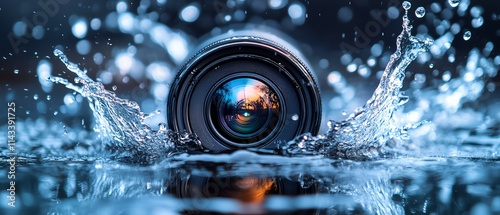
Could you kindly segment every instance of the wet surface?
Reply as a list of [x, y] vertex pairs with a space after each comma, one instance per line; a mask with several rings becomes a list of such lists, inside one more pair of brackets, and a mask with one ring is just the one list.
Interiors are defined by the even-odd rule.
[[206, 213], [217, 214], [332, 214], [419, 214], [426, 213], [449, 214], [494, 214], [500, 211], [500, 189], [498, 185], [500, 169], [498, 160], [457, 157], [398, 157], [363, 161], [345, 160], [334, 160], [317, 157], [295, 158], [256, 154], [246, 151], [238, 151], [231, 154], [219, 155], [182, 155], [152, 166], [131, 166], [113, 161], [93, 158], [88, 161], [48, 161], [18, 165], [18, 182], [24, 185], [18, 190], [19, 206], [12, 214], [44, 213], [53, 214], [179, 214]]

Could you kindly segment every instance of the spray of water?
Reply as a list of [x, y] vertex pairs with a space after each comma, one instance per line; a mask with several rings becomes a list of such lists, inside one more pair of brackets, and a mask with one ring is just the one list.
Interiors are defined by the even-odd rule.
[[66, 66], [69, 70], [77, 75], [75, 79], [75, 84], [82, 84], [81, 87], [71, 83], [67, 79], [51, 76], [50, 80], [56, 83], [62, 84], [80, 94], [88, 99], [91, 110], [92, 109], [96, 123], [95, 131], [99, 133], [102, 140], [108, 150], [112, 152], [114, 156], [120, 160], [136, 163], [147, 164], [180, 151], [196, 150], [200, 144], [194, 134], [182, 133], [177, 133], [167, 129], [165, 124], [159, 124], [159, 130], [155, 131], [147, 124], [144, 121], [147, 116], [140, 110], [139, 105], [135, 102], [117, 97], [114, 92], [106, 90], [101, 82], [91, 80], [86, 74], [86, 70], [82, 70], [74, 63], [70, 62], [67, 58], [61, 51], [56, 49], [54, 53]]
[[[338, 122], [329, 121], [330, 130], [324, 135], [314, 137], [308, 134], [302, 135], [282, 147], [282, 153], [289, 155], [322, 155], [330, 157], [357, 157], [382, 146], [391, 138], [406, 138], [404, 134], [408, 128], [418, 126], [413, 125], [402, 128], [395, 127], [393, 114], [401, 104], [407, 103], [408, 97], [400, 95], [406, 67], [417, 57], [418, 53], [427, 51], [432, 43], [429, 39], [423, 40], [411, 35], [411, 27], [407, 14], [409, 5], [403, 18], [403, 30], [397, 39], [397, 50], [391, 57], [382, 77], [379, 85], [364, 107], [358, 109], [345, 120]], [[203, 149], [195, 134], [173, 132], [167, 129], [165, 124], [161, 123], [158, 130], [154, 130], [144, 122], [146, 116], [140, 109], [138, 103], [117, 97], [114, 92], [105, 89], [102, 83], [93, 80], [86, 75], [86, 70], [79, 69], [77, 65], [69, 61], [61, 51], [56, 49], [54, 53], [66, 66], [69, 70], [77, 75], [73, 84], [66, 79], [59, 77], [50, 77], [51, 81], [61, 84], [87, 98], [94, 115], [96, 123], [95, 130], [99, 133], [104, 144], [118, 159], [138, 163], [150, 163], [177, 153]]]
[[424, 122], [414, 124], [399, 128], [394, 124], [395, 120], [393, 116], [398, 107], [404, 104], [408, 101], [408, 97], [400, 94], [400, 90], [405, 76], [405, 69], [417, 56], [421, 52], [428, 51], [433, 42], [432, 40], [428, 39], [423, 40], [411, 35], [411, 31], [412, 27], [408, 18], [408, 10], [412, 7], [404, 3], [405, 14], [403, 17], [403, 29], [396, 42], [397, 48], [396, 52], [392, 55], [385, 69], [378, 86], [372, 96], [362, 108], [359, 108], [346, 119], [340, 122], [328, 121], [329, 130], [325, 135], [316, 137], [306, 134], [298, 137], [293, 141], [289, 142], [284, 148], [287, 154], [319, 154], [331, 157], [349, 157], [370, 156], [374, 153], [390, 139], [395, 138], [407, 138], [406, 132], [408, 129], [417, 127]]

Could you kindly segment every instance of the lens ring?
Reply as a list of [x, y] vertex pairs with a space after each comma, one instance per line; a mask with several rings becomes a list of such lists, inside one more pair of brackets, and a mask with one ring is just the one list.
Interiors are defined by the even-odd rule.
[[257, 146], [273, 138], [279, 130], [284, 113], [282, 106], [284, 103], [284, 99], [277, 89], [276, 85], [269, 80], [262, 76], [243, 71], [235, 75], [228, 76], [215, 84], [207, 98], [206, 107], [207, 113], [210, 117], [210, 123], [209, 127], [216, 137], [220, 138], [225, 142], [237, 147]]

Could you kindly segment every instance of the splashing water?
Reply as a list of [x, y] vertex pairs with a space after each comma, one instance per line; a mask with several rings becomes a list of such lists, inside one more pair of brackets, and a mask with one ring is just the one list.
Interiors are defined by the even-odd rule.
[[62, 84], [86, 97], [93, 112], [96, 123], [95, 131], [99, 132], [101, 138], [106, 147], [120, 160], [129, 162], [147, 164], [155, 161], [162, 157], [174, 154], [178, 151], [185, 151], [186, 147], [192, 150], [196, 149], [200, 145], [198, 140], [193, 134], [183, 133], [176, 133], [166, 129], [164, 124], [159, 125], [160, 129], [156, 131], [152, 129], [144, 121], [147, 117], [140, 109], [138, 103], [117, 97], [114, 92], [105, 90], [102, 83], [94, 81], [86, 75], [86, 70], [80, 70], [76, 64], [69, 62], [67, 58], [61, 51], [56, 49], [54, 53], [66, 66], [69, 70], [77, 75], [75, 79], [75, 84], [82, 83], [82, 88], [71, 83], [66, 79], [58, 77], [50, 77], [51, 81]]
[[313, 137], [309, 135], [300, 136], [286, 146], [287, 153], [292, 154], [320, 154], [335, 157], [356, 157], [365, 155], [368, 156], [377, 151], [371, 150], [381, 147], [391, 138], [407, 138], [406, 133], [408, 129], [417, 127], [423, 122], [401, 128], [397, 128], [394, 124], [393, 113], [402, 105], [408, 101], [408, 97], [401, 95], [400, 92], [405, 75], [405, 69], [417, 56], [421, 52], [428, 51], [433, 42], [429, 39], [423, 40], [411, 35], [411, 31], [412, 27], [407, 15], [408, 9], [412, 6], [406, 1], [402, 4], [406, 11], [403, 17], [403, 30], [396, 40], [397, 50], [391, 57], [389, 62], [386, 67], [380, 81], [379, 85], [372, 96], [363, 107], [356, 110], [347, 119], [340, 122], [329, 121], [329, 130], [327, 134], [323, 136]]
[[[407, 14], [411, 3], [404, 1], [403, 6], [406, 12], [403, 18], [403, 30], [397, 39], [397, 50], [392, 56], [385, 70], [378, 87], [363, 108], [359, 108], [345, 120], [338, 122], [329, 121], [329, 130], [326, 134], [315, 137], [308, 134], [302, 135], [282, 147], [283, 154], [292, 155], [322, 155], [332, 157], [356, 157], [369, 154], [368, 152], [382, 146], [391, 138], [406, 138], [406, 130], [419, 126], [419, 124], [398, 128], [394, 125], [393, 113], [402, 105], [408, 101], [408, 97], [399, 94], [405, 75], [405, 68], [417, 57], [418, 53], [428, 51], [432, 43], [430, 39], [423, 40], [411, 35], [411, 27]], [[162, 122], [158, 131], [154, 130], [144, 122], [146, 116], [140, 109], [138, 103], [117, 97], [114, 92], [105, 90], [102, 83], [94, 81], [86, 75], [86, 70], [80, 70], [77, 65], [69, 61], [62, 51], [56, 49], [54, 53], [66, 66], [70, 71], [76, 74], [75, 83], [84, 85], [80, 87], [71, 83], [66, 79], [59, 77], [50, 77], [51, 81], [62, 84], [88, 98], [97, 125], [95, 129], [100, 135], [105, 145], [118, 159], [136, 163], [151, 163], [165, 157], [184, 152], [202, 150], [201, 145], [195, 134], [171, 132]]]

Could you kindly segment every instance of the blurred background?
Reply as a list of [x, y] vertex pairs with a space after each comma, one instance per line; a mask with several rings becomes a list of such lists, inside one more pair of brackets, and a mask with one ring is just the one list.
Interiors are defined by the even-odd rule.
[[[403, 9], [399, 0], [383, 1], [356, 0], [346, 1], [260, 0], [202, 0], [198, 1], [168, 0], [131, 0], [109, 1], [57, 0], [0, 2], [1, 29], [0, 72], [0, 103], [15, 101], [17, 105], [17, 118], [42, 118], [60, 120], [69, 125], [78, 126], [91, 123], [91, 114], [85, 99], [60, 85], [55, 85], [45, 80], [49, 75], [60, 76], [71, 80], [75, 78], [53, 54], [55, 48], [62, 50], [71, 61], [88, 70], [89, 77], [102, 81], [108, 90], [114, 90], [118, 96], [138, 102], [144, 112], [149, 113], [160, 110], [161, 114], [149, 120], [153, 126], [165, 120], [164, 111], [169, 85], [178, 70], [204, 39], [234, 29], [264, 26], [276, 29], [291, 38], [310, 64], [318, 79], [322, 92], [324, 119], [340, 120], [357, 107], [362, 106], [371, 95], [390, 56], [395, 50], [396, 37], [401, 31]], [[445, 82], [463, 75], [471, 50], [477, 49], [480, 57], [486, 59], [493, 71], [475, 75], [474, 79], [482, 82], [479, 95], [466, 101], [459, 101], [455, 110], [467, 105], [476, 109], [484, 108], [500, 100], [494, 94], [500, 80], [496, 75], [500, 61], [498, 49], [500, 35], [498, 1], [473, 1], [463, 0], [457, 7], [454, 0], [413, 0], [409, 14], [413, 27], [413, 35], [433, 38], [436, 42], [431, 51], [422, 55], [408, 67], [404, 89], [410, 97], [407, 107], [417, 106], [424, 89], [437, 89]], [[414, 13], [418, 7], [423, 7], [425, 12]], [[468, 97], [464, 95], [457, 100]], [[419, 119], [425, 118], [421, 113]]]

